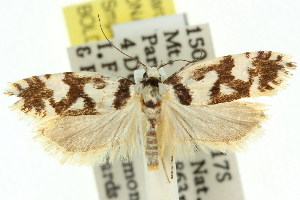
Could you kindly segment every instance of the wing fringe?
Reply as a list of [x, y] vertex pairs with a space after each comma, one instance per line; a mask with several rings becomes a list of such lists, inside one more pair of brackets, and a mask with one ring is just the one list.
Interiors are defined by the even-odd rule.
[[124, 143], [117, 144], [117, 143], [91, 150], [85, 152], [73, 151], [69, 151], [55, 142], [44, 136], [38, 133], [33, 139], [39, 143], [40, 143], [44, 151], [46, 151], [50, 156], [54, 157], [59, 160], [61, 164], [82, 165], [90, 165], [94, 166], [101, 165], [108, 163], [112, 163], [116, 159], [126, 162], [128, 162], [131, 160], [132, 154], [124, 153], [130, 151], [125, 149], [128, 149], [128, 144]]

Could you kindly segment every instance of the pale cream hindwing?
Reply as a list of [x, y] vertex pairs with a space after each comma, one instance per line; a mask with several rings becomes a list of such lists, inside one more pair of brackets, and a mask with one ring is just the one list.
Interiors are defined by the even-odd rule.
[[289, 61], [287, 56], [282, 54], [269, 51], [255, 52], [226, 56], [184, 67], [165, 81], [164, 101], [162, 105], [162, 121], [161, 126], [164, 126], [162, 136], [165, 137], [165, 141], [174, 141], [163, 144], [164, 151], [172, 154], [172, 150], [178, 155], [185, 151], [188, 156], [192, 151], [192, 149], [211, 147], [224, 151], [227, 149], [240, 149], [248, 138], [257, 135], [261, 123], [265, 117], [262, 110], [263, 106], [259, 104], [255, 103], [240, 102], [235, 100], [243, 98], [267, 95], [273, 95], [280, 88], [284, 85], [284, 80], [291, 74], [288, 70], [296, 68], [295, 64]]
[[263, 112], [263, 105], [258, 103], [254, 103], [238, 101], [230, 102], [219, 104], [200, 106], [193, 105], [187, 106], [182, 105], [175, 99], [170, 99], [162, 104], [162, 142], [164, 154], [170, 155], [174, 155], [179, 158], [193, 157], [195, 153], [201, 149], [206, 150], [210, 148], [219, 150], [224, 152], [228, 150], [237, 150], [242, 149], [247, 141], [253, 139], [260, 134], [260, 129], [262, 121], [266, 118]]
[[21, 98], [11, 108], [20, 112], [23, 117], [31, 119], [36, 126], [34, 130], [38, 133], [35, 138], [42, 143], [43, 147], [50, 153], [55, 155], [60, 158], [62, 162], [70, 162], [76, 164], [101, 164], [116, 157], [125, 160], [129, 159], [138, 144], [136, 135], [138, 128], [138, 123], [140, 107], [134, 83], [127, 79], [113, 76], [109, 77], [95, 72], [79, 72], [77, 73], [70, 72], [58, 74], [48, 74], [41, 76], [36, 76], [11, 83], [9, 88], [5, 93], [9, 95], [14, 95]]

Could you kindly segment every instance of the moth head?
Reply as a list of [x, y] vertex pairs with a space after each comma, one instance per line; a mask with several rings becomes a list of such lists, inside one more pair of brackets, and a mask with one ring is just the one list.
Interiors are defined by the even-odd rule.
[[163, 82], [167, 77], [165, 71], [163, 67], [147, 67], [146, 66], [145, 71], [143, 75], [143, 79], [146, 80], [150, 78], [152, 79], [156, 79], [160, 81], [161, 82]]
[[134, 77], [136, 84], [137, 82], [146, 81], [150, 79], [155, 79], [159, 81], [160, 82], [162, 82], [167, 78], [165, 73], [164, 68], [150, 67], [144, 67], [144, 70], [135, 70], [134, 73]]
[[154, 78], [160, 80], [161, 74], [160, 76], [159, 70], [155, 67], [147, 67], [146, 66], [145, 71], [143, 75], [143, 78], [146, 79], [152, 78], [152, 79]]

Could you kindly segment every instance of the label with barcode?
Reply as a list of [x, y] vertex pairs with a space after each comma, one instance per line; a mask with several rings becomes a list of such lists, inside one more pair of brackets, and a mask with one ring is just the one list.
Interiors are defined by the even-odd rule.
[[[191, 60], [198, 59], [203, 61], [214, 58], [214, 53], [209, 28], [207, 24], [202, 25], [165, 28], [161, 27], [155, 31], [143, 32], [142, 34], [131, 36], [124, 35], [122, 38], [120, 32], [118, 38], [112, 39], [113, 44], [118, 47], [123, 51], [147, 65], [153, 67], [158, 66], [161, 62], [165, 63], [175, 59], [180, 59]], [[175, 160], [179, 199], [182, 200], [240, 200], [244, 199], [235, 156], [234, 154], [225, 154], [215, 151], [210, 152], [199, 152], [194, 160]], [[141, 156], [136, 158], [130, 163], [124, 163], [117, 161], [112, 164], [108, 164], [94, 168], [95, 172], [101, 200], [112, 199], [128, 200], [147, 199], [144, 168], [146, 167]], [[68, 50], [73, 71], [98, 71], [104, 73], [114, 74], [128, 78], [133, 79], [133, 71], [139, 68], [134, 59], [126, 57], [115, 49], [106, 41], [100, 41], [71, 47]], [[165, 71], [169, 77], [187, 63], [181, 62], [176, 62], [165, 67]], [[163, 175], [161, 178], [166, 179]]]

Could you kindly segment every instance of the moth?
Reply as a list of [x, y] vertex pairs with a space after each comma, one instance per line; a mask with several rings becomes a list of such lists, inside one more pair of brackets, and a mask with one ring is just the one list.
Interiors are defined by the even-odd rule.
[[5, 93], [9, 95], [14, 95], [20, 98], [12, 107], [24, 117], [31, 120], [35, 125], [35, 139], [39, 141], [47, 152], [56, 156], [63, 162], [78, 164], [103, 164], [108, 161], [112, 162], [115, 158], [127, 161], [136, 153], [145, 153], [149, 170], [157, 170], [159, 166], [159, 161], [172, 156], [179, 158], [193, 157], [195, 153], [201, 149], [211, 148], [223, 151], [241, 149], [248, 140], [259, 135], [262, 121], [266, 118], [264, 111], [264, 105], [240, 100], [244, 98], [272, 95], [285, 85], [285, 79], [291, 75], [290, 70], [295, 69], [296, 65], [290, 61], [288, 56], [279, 53], [268, 51], [258, 51], [220, 57], [209, 61], [185, 66], [165, 80], [159, 67], [145, 67], [143, 77], [135, 82], [125, 78], [94, 72], [70, 72], [35, 76], [11, 83]]

